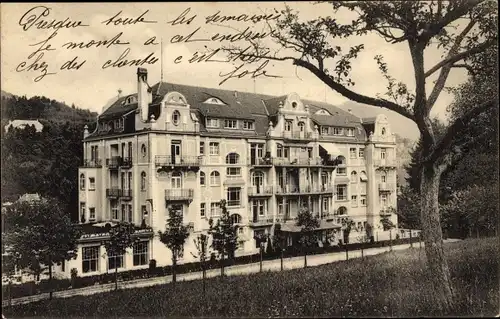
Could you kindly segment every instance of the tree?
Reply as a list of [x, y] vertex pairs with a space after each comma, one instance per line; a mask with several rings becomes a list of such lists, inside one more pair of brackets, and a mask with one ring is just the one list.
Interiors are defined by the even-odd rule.
[[398, 219], [398, 223], [402, 228], [415, 229], [420, 229], [421, 226], [420, 221], [420, 197], [417, 192], [413, 190], [410, 186], [400, 188], [402, 193], [398, 194], [397, 203], [398, 210], [397, 211]]
[[352, 229], [355, 225], [354, 221], [350, 218], [347, 217], [342, 219], [342, 228], [343, 238], [346, 254], [346, 260], [348, 260], [348, 247], [350, 234]]
[[[451, 121], [442, 137], [437, 137], [432, 124], [430, 114], [446, 84], [451, 71], [461, 67], [474, 74], [478, 69], [478, 56], [489, 49], [496, 53], [498, 49], [497, 42], [497, 30], [498, 17], [496, 2], [480, 0], [458, 1], [439, 1], [332, 1], [324, 4], [324, 13], [329, 9], [331, 15], [304, 22], [300, 20], [300, 14], [287, 7], [282, 13], [275, 25], [271, 25], [271, 37], [279, 47], [274, 50], [253, 41], [253, 48], [225, 48], [229, 54], [243, 54], [261, 63], [263, 59], [290, 62], [309, 71], [333, 90], [353, 101], [391, 110], [415, 122], [421, 134], [422, 146], [420, 191], [422, 198], [420, 210], [428, 269], [433, 278], [433, 292], [438, 307], [444, 310], [453, 309], [454, 297], [449, 269], [443, 250], [438, 198], [441, 173], [462, 155], [468, 144], [473, 143], [460, 140], [460, 133], [466, 123], [478, 117], [482, 113], [498, 104], [498, 94], [484, 96], [458, 118]], [[399, 82], [391, 76], [382, 55], [375, 56], [375, 60], [388, 85], [386, 94], [373, 97], [359, 93], [352, 88], [355, 84], [351, 76], [353, 62], [364, 48], [363, 44], [355, 45], [344, 51], [340, 45], [341, 39], [376, 34], [391, 45], [406, 45], [412, 60], [415, 88], [413, 93], [405, 83]], [[424, 64], [424, 54], [434, 49], [443, 51], [443, 60], [430, 67]], [[346, 15], [355, 15], [345, 25], [335, 18]], [[434, 76], [438, 76], [429, 93], [427, 85]], [[487, 62], [496, 66], [496, 59], [482, 59]]]
[[[58, 265], [77, 256], [77, 242], [81, 235], [81, 230], [76, 226], [72, 224], [68, 215], [63, 212], [57, 200], [41, 198], [38, 200], [19, 200], [12, 205], [7, 207], [5, 214], [5, 221], [6, 227], [4, 235], [6, 253], [13, 257], [19, 269], [31, 269], [36, 271], [38, 275], [47, 267], [49, 271], [49, 285], [52, 286], [52, 267], [56, 264]], [[50, 298], [52, 298], [52, 289], [50, 289]]]
[[206, 267], [205, 263], [208, 255], [208, 236], [205, 234], [199, 234], [193, 241], [198, 253], [196, 256], [194, 253], [191, 253], [194, 258], [198, 258], [200, 261], [202, 269], [203, 292], [203, 295], [205, 295], [206, 285]]
[[172, 281], [175, 289], [176, 277], [176, 267], [178, 258], [183, 256], [184, 246], [185, 242], [189, 235], [188, 227], [183, 224], [183, 217], [182, 212], [177, 209], [171, 207], [169, 210], [169, 218], [167, 219], [165, 232], [159, 231], [160, 241], [168, 247], [172, 254]]
[[109, 260], [113, 259], [114, 263], [115, 275], [115, 290], [119, 289], [118, 288], [117, 279], [117, 271], [119, 267], [123, 265], [123, 256], [125, 255], [128, 248], [133, 248], [134, 243], [138, 241], [133, 235], [135, 231], [133, 224], [123, 222], [119, 222], [118, 224], [113, 227], [109, 230], [109, 238], [104, 242], [104, 246]]
[[262, 268], [264, 245], [266, 242], [268, 238], [268, 235], [264, 233], [258, 233], [254, 235], [254, 239], [259, 246], [260, 260], [260, 272], [262, 272]]
[[286, 239], [285, 233], [281, 230], [281, 224], [277, 223], [274, 228], [274, 230], [273, 241], [276, 248], [280, 250], [280, 259], [281, 271], [283, 271], [283, 254], [287, 244]]
[[298, 215], [296, 225], [301, 227], [300, 236], [299, 241], [303, 249], [304, 253], [304, 268], [307, 268], [307, 253], [310, 248], [317, 243], [317, 237], [315, 231], [320, 225], [319, 219], [315, 216], [308, 210], [301, 210]]
[[233, 258], [238, 245], [237, 225], [233, 224], [230, 214], [226, 207], [226, 203], [225, 199], [220, 201], [221, 216], [218, 218], [216, 224], [212, 218], [209, 219], [209, 233], [212, 238], [212, 248], [219, 254], [221, 269], [221, 277], [224, 277], [224, 261], [226, 257]]

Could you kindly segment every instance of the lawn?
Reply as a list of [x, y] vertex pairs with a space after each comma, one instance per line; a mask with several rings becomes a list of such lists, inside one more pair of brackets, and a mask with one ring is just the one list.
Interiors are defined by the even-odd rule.
[[457, 307], [453, 313], [442, 314], [437, 312], [430, 292], [432, 279], [427, 276], [424, 270], [425, 259], [423, 249], [419, 255], [419, 248], [387, 253], [312, 268], [229, 277], [207, 279], [207, 292], [203, 295], [201, 281], [183, 282], [177, 284], [175, 292], [171, 284], [146, 288], [131, 289], [95, 295], [50, 300], [3, 309], [5, 317], [82, 317], [183, 317], [297, 317], [304, 316], [327, 317], [364, 317], [368, 316], [389, 317], [413, 317], [438, 315], [459, 316], [490, 316], [498, 314], [499, 301], [498, 278], [499, 260], [498, 242], [496, 238], [486, 238], [446, 244], [446, 252], [451, 270], [453, 283], [457, 293]]

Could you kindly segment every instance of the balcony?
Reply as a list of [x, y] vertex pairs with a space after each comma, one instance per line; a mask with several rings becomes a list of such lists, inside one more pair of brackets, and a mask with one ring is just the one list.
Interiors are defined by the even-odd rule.
[[255, 187], [249, 187], [248, 190], [248, 196], [272, 196], [273, 192], [273, 187], [271, 186], [262, 186], [258, 187], [254, 186]]
[[260, 215], [256, 216], [253, 216], [253, 218], [250, 218], [249, 221], [250, 226], [259, 226], [272, 225], [274, 220], [273, 215]]
[[282, 137], [286, 140], [303, 141], [307, 141], [312, 140], [312, 133], [310, 132], [300, 132], [302, 131], [296, 132], [284, 131], [282, 135]]
[[82, 167], [87, 168], [101, 168], [102, 166], [102, 160], [100, 159], [95, 159], [93, 160], [84, 160], [83, 165]]
[[120, 198], [124, 200], [131, 200], [132, 198], [132, 190], [130, 189], [122, 189], [121, 192]]
[[132, 166], [132, 157], [123, 157], [120, 164], [120, 167], [125, 168], [131, 168]]
[[227, 200], [226, 202], [226, 206], [229, 207], [241, 207], [241, 200]]
[[385, 159], [380, 159], [374, 160], [374, 166], [377, 167], [382, 167], [395, 168], [397, 167], [397, 163], [395, 159], [391, 159], [387, 158]]
[[120, 167], [121, 163], [121, 157], [119, 156], [113, 156], [110, 158], [106, 159], [106, 166], [110, 169], [117, 169]]
[[109, 188], [107, 189], [106, 190], [106, 197], [110, 198], [117, 199], [121, 196], [122, 192], [122, 190], [118, 188]]
[[391, 192], [396, 190], [396, 185], [394, 183], [390, 183], [382, 182], [383, 183], [379, 183], [378, 187], [380, 192]]
[[287, 158], [272, 158], [272, 161], [275, 166], [294, 166], [298, 167], [317, 166], [322, 166], [323, 164], [321, 158], [297, 158], [293, 159]]
[[273, 159], [269, 157], [264, 157], [266, 158], [249, 158], [248, 161], [249, 162], [251, 166], [258, 167], [271, 167], [273, 164]]
[[159, 155], [155, 157], [155, 165], [158, 167], [170, 168], [171, 169], [175, 168], [192, 169], [198, 171], [201, 164], [203, 157], [201, 156], [165, 156]]
[[194, 194], [194, 190], [192, 189], [169, 189], [165, 190], [165, 197], [166, 201], [187, 201], [191, 202], [193, 199]]

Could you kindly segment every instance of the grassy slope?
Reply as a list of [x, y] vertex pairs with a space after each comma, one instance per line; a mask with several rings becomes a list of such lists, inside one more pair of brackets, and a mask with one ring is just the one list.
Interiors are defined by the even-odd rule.
[[[73, 317], [78, 315], [105, 317], [140, 316], [182, 317], [193, 316], [226, 317], [313, 316], [317, 317], [360, 316], [404, 316], [408, 317], [437, 315], [430, 292], [430, 280], [423, 271], [424, 261], [423, 253], [419, 256], [419, 248], [389, 253], [312, 268], [225, 278], [223, 283], [218, 277], [207, 280], [207, 292], [203, 298], [201, 281], [178, 283], [175, 293], [170, 285], [134, 289], [89, 296], [82, 296], [17, 306], [11, 311], [3, 311], [7, 317], [18, 316]], [[446, 250], [458, 299], [457, 312], [447, 315], [480, 316], [497, 314], [499, 301], [498, 290], [498, 247], [496, 238], [490, 238], [447, 244]]]

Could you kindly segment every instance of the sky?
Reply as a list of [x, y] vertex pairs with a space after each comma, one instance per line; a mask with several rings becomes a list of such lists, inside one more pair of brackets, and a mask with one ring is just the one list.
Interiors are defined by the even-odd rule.
[[[241, 3], [215, 2], [199, 2], [179, 3], [62, 3], [55, 4], [1, 3], [1, 82], [2, 90], [18, 95], [42, 95], [97, 112], [117, 96], [119, 89], [125, 94], [136, 93], [136, 66], [114, 67], [103, 68], [106, 62], [116, 60], [128, 49], [127, 59], [145, 59], [151, 52], [158, 61], [151, 65], [144, 65], [148, 70], [148, 81], [151, 86], [159, 81], [163, 72], [163, 80], [175, 83], [254, 92], [273, 95], [281, 95], [293, 92], [304, 98], [323, 101], [340, 106], [348, 102], [346, 98], [328, 88], [309, 71], [294, 66], [288, 61], [272, 61], [264, 68], [268, 75], [280, 75], [280, 78], [259, 76], [253, 80], [249, 74], [240, 78], [231, 78], [220, 86], [221, 74], [232, 72], [239, 64], [210, 62], [190, 63], [186, 61], [196, 53], [205, 50], [204, 46], [214, 49], [226, 44], [217, 41], [204, 42], [200, 41], [173, 43], [177, 35], [185, 38], [198, 28], [191, 40], [209, 38], [216, 34], [233, 34], [248, 27], [250, 31], [263, 32], [266, 23], [230, 22], [206, 24], [206, 17], [220, 11], [220, 15], [261, 14], [271, 14], [284, 8], [284, 2], [245, 2]], [[383, 55], [391, 75], [399, 81], [406, 83], [411, 90], [414, 86], [414, 76], [407, 44], [388, 44], [376, 35], [338, 40], [338, 45], [348, 50], [349, 46], [363, 43], [365, 48], [353, 64], [352, 78], [356, 85], [351, 90], [370, 96], [385, 92], [387, 83], [378, 69], [374, 56], [379, 54]], [[290, 7], [300, 12], [301, 19], [307, 20], [328, 14], [329, 5], [304, 2], [286, 2]], [[130, 43], [79, 49], [67, 49], [67, 42], [83, 42], [109, 40], [121, 33], [118, 41]], [[430, 114], [446, 121], [446, 109], [453, 97], [443, 92]], [[427, 70], [442, 59], [440, 50], [429, 48], [425, 56], [425, 66]], [[453, 86], [462, 83], [467, 79], [463, 69], [453, 69], [446, 85]], [[87, 26], [54, 29], [48, 24], [52, 21], [64, 21], [68, 19], [65, 25], [76, 25], [78, 21]], [[407, 128], [417, 134], [416, 125], [403, 119], [400, 131]], [[172, 21], [188, 9], [184, 23], [173, 25]], [[37, 66], [38, 70], [25, 70], [42, 54]], [[434, 74], [427, 83], [429, 93], [438, 74]], [[259, 64], [244, 67], [238, 72], [255, 70]], [[44, 68], [49, 73], [36, 83], [34, 79], [41, 75]], [[61, 69], [75, 58], [72, 70]], [[144, 45], [153, 36], [157, 44]], [[46, 21], [45, 28], [38, 28], [36, 23]], [[249, 45], [243, 40], [234, 44], [238, 46]], [[142, 16], [145, 22], [130, 23]], [[104, 22], [118, 14], [107, 26]], [[352, 17], [346, 16], [338, 17], [341, 21]], [[118, 18], [123, 18], [122, 23], [114, 24]], [[402, 119], [398, 115], [392, 114], [395, 120]], [[48, 50], [35, 51], [45, 46]], [[180, 63], [174, 62], [181, 55]], [[55, 35], [44, 43], [55, 31]]]

